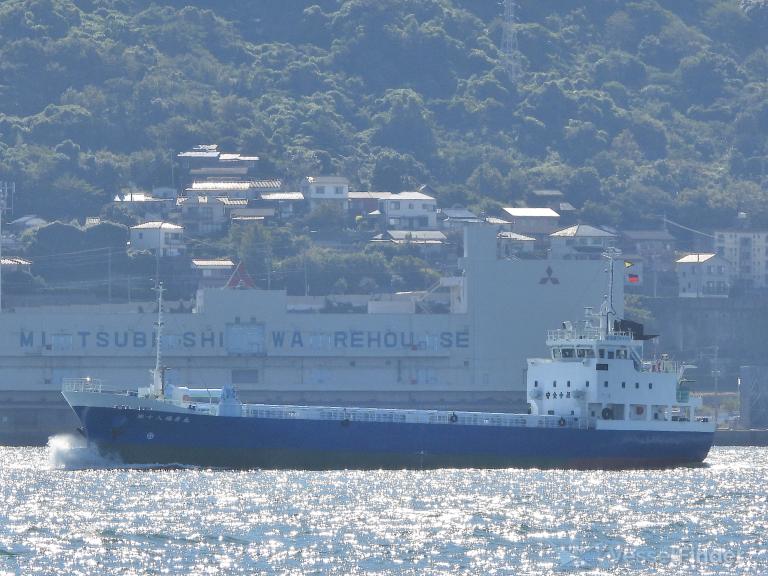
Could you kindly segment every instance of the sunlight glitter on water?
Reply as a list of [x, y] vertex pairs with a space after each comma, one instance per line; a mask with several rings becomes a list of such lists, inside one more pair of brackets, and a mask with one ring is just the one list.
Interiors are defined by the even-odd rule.
[[768, 492], [764, 480], [768, 471], [767, 449], [715, 448], [706, 467], [655, 471], [599, 472], [519, 470], [353, 471], [328, 472], [222, 471], [195, 469], [128, 469], [111, 467], [109, 462], [80, 460], [64, 453], [51, 460], [51, 451], [66, 451], [66, 445], [53, 443], [48, 449], [0, 447], [0, 574], [116, 574], [158, 572], [201, 574], [543, 574], [576, 570], [615, 574], [768, 573]]

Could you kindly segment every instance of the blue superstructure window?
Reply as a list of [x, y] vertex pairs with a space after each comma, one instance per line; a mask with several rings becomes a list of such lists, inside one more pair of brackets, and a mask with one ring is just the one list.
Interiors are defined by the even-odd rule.
[[653, 384], [651, 383], [649, 383], [648, 386], [649, 389], [652, 389], [653, 388]]
[[553, 380], [553, 388], [556, 388], [557, 384], [557, 383], [556, 379], [554, 382]]
[[626, 388], [626, 382], [622, 382], [622, 387], [623, 389]]
[[586, 387], [588, 388], [590, 384], [589, 381], [586, 381]]
[[604, 387], [607, 388], [608, 386], [608, 381], [604, 381]]
[[538, 387], [538, 382], [536, 379], [534, 382], [534, 387]]
[[635, 384], [635, 388], [638, 389], [639, 389], [639, 384], [637, 381]]

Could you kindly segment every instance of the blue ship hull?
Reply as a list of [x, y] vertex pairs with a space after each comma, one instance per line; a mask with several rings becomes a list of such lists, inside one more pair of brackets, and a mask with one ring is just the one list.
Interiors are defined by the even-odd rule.
[[699, 464], [705, 459], [714, 439], [711, 432], [616, 431], [570, 428], [538, 428], [460, 425], [230, 417], [98, 407], [74, 406], [86, 438], [105, 455], [118, 457], [126, 464], [184, 464], [216, 467], [319, 470], [326, 469], [479, 468], [530, 467], [603, 468], [644, 468]]

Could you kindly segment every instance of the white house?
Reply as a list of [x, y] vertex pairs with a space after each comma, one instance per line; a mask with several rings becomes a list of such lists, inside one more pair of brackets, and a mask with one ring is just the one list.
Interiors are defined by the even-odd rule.
[[420, 192], [403, 192], [379, 199], [379, 207], [384, 223], [384, 228], [400, 230], [428, 230], [437, 228], [436, 201], [434, 197]]
[[498, 257], [503, 258], [510, 258], [533, 253], [535, 245], [535, 238], [507, 231], [501, 231], [497, 233], [497, 239]]
[[177, 256], [181, 254], [185, 251], [185, 246], [183, 240], [183, 227], [172, 223], [156, 221], [141, 224], [131, 227], [130, 232], [130, 249], [134, 251], [146, 250], [156, 254], [159, 249], [159, 255], [164, 256]]
[[596, 259], [601, 258], [601, 254], [608, 248], [614, 245], [617, 235], [596, 227], [584, 224], [579, 224], [552, 233], [549, 237], [552, 257], [577, 260]]
[[199, 276], [198, 288], [213, 288], [225, 286], [235, 270], [235, 265], [233, 261], [229, 259], [193, 259], [191, 263], [192, 268]]
[[679, 297], [693, 298], [708, 297], [727, 297], [730, 291], [732, 267], [729, 261], [714, 253], [693, 253], [684, 256], [676, 260], [676, 271], [678, 279], [678, 291]]
[[550, 208], [526, 208], [504, 207], [505, 219], [511, 222], [511, 231], [525, 235], [547, 235], [553, 232], [557, 229], [560, 217], [559, 214]]
[[344, 212], [348, 211], [349, 193], [349, 182], [347, 178], [339, 176], [310, 176], [304, 178], [301, 184], [301, 191], [303, 195], [309, 202], [310, 210], [314, 210], [318, 205], [331, 203], [338, 206]]

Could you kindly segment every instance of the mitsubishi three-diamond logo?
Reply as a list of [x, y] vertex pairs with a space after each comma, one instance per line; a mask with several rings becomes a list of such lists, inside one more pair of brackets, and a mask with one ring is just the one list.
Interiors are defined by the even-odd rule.
[[554, 285], [559, 285], [559, 279], [553, 275], [553, 270], [549, 265], [546, 269], [546, 276], [540, 279], [539, 284], [545, 284], [550, 283]]

